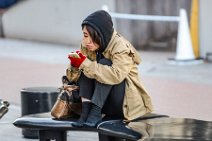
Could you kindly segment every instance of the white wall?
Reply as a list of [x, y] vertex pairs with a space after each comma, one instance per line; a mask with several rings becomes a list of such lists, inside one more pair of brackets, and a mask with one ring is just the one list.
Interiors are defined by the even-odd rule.
[[200, 21], [200, 56], [204, 58], [206, 57], [206, 53], [210, 52], [211, 54], [212, 52], [212, 15], [211, 17], [212, 10], [211, 5], [212, 7], [212, 0], [199, 0], [200, 4], [200, 11], [199, 15]]
[[87, 1], [83, 0], [27, 0], [25, 1], [21, 1], [16, 5], [9, 9], [8, 11], [4, 13], [2, 21], [3, 25], [3, 30], [5, 37], [40, 41], [55, 43], [59, 43], [71, 45], [78, 45], [82, 37], [81, 28], [81, 23], [84, 18], [89, 14], [97, 10], [101, 9], [103, 4], [109, 5], [110, 9], [114, 11], [115, 4], [114, 0], [91, 0]]

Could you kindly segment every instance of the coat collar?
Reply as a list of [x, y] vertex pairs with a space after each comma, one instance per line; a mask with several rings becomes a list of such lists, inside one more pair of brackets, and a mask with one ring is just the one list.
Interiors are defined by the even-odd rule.
[[118, 33], [114, 28], [114, 31], [112, 35], [111, 39], [108, 44], [104, 52], [107, 51], [113, 42], [115, 38]]

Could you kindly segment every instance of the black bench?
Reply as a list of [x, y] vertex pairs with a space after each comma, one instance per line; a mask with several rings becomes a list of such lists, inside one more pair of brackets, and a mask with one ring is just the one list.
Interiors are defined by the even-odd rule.
[[[114, 120], [111, 120], [105, 119], [100, 123], [98, 124], [97, 128], [80, 128], [72, 127], [71, 124], [72, 123], [76, 121], [76, 119], [62, 120], [56, 120], [51, 118], [50, 113], [39, 113], [41, 114], [36, 114], [28, 115], [21, 117], [15, 120], [13, 124], [17, 127], [25, 129], [29, 129], [38, 130], [39, 134], [39, 140], [42, 141], [48, 141], [52, 139], [54, 139], [57, 141], [66, 141], [67, 139], [67, 131], [85, 131], [98, 132], [99, 140], [100, 141], [135, 141], [141, 139], [144, 135], [140, 132], [138, 132], [130, 128], [122, 121], [118, 119]], [[136, 120], [143, 120], [157, 118], [168, 117], [165, 115], [152, 114], [148, 114]]]

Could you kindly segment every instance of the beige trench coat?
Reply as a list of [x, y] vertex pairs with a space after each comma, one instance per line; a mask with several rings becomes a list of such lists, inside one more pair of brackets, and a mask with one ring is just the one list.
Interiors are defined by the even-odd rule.
[[[126, 87], [124, 101], [123, 106], [123, 110], [126, 120], [132, 120], [137, 118], [147, 113], [152, 112], [153, 109], [150, 97], [140, 81], [138, 73], [138, 65], [141, 62], [139, 54], [137, 52], [131, 44], [119, 34], [115, 30], [107, 47], [103, 53], [104, 57], [113, 61], [112, 66], [108, 66], [99, 64], [95, 61], [91, 61], [88, 57], [81, 65], [79, 69], [81, 69], [86, 76], [90, 78], [95, 79], [101, 83], [108, 84], [117, 84], [121, 83], [125, 78], [126, 82]], [[86, 54], [85, 47], [81, 46], [81, 49], [84, 54]]]

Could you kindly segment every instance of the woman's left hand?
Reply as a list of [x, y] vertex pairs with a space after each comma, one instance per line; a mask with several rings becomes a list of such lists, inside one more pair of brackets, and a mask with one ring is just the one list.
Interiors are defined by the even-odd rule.
[[77, 58], [69, 56], [67, 57], [71, 60], [71, 64], [74, 68], [75, 67], [79, 68], [82, 63], [86, 58], [85, 54], [84, 56], [80, 51], [77, 51], [77, 53], [80, 57], [81, 58]]

